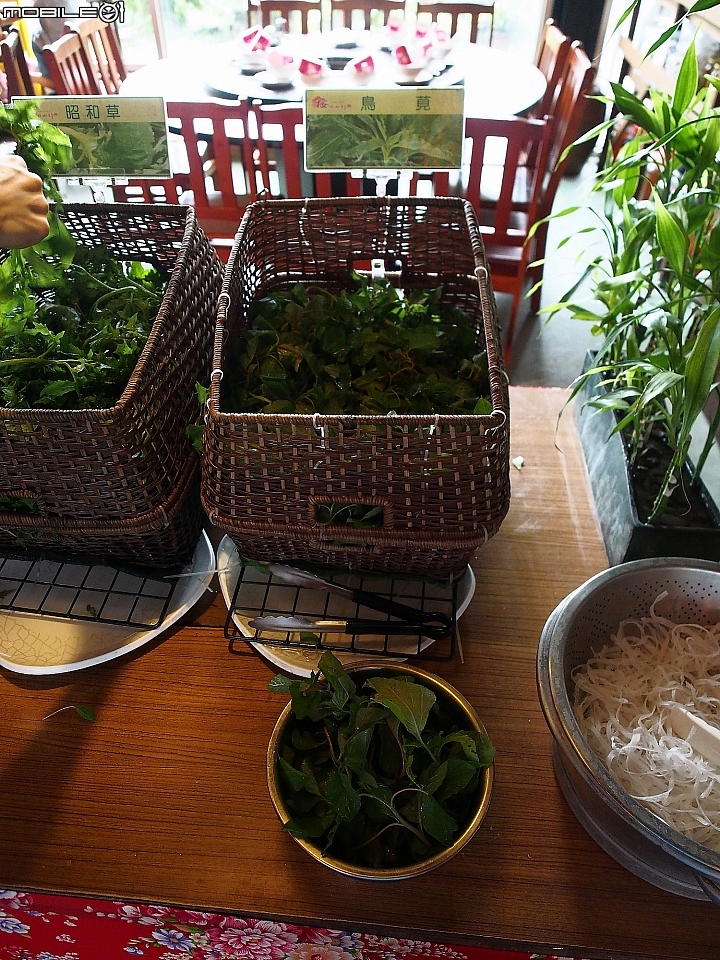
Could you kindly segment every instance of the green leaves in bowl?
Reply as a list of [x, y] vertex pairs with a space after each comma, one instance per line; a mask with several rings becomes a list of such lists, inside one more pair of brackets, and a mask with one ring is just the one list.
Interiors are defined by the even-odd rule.
[[276, 291], [253, 304], [250, 326], [239, 336], [227, 367], [233, 375], [225, 378], [223, 406], [227, 412], [376, 415], [399, 414], [485, 414], [491, 412], [486, 352], [478, 352], [476, 325], [467, 313], [442, 300], [442, 288], [427, 291], [407, 290], [402, 294], [387, 280], [371, 282], [354, 273], [355, 289], [332, 291], [324, 287], [296, 284], [290, 291]]
[[278, 763], [282, 795], [291, 817], [285, 828], [295, 836], [316, 842], [327, 853], [349, 864], [379, 868], [402, 867], [422, 861], [450, 846], [477, 810], [478, 789], [484, 769], [492, 764], [495, 750], [488, 736], [473, 729], [464, 729], [450, 705], [437, 698], [435, 692], [406, 674], [392, 676], [392, 668], [377, 672], [359, 688], [332, 653], [325, 652], [310, 680], [292, 680], [278, 674], [270, 683], [270, 690], [292, 694], [292, 718], [279, 745]]

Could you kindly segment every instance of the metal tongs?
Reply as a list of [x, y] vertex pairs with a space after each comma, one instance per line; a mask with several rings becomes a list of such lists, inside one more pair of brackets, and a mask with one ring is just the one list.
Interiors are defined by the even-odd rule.
[[452, 634], [453, 622], [447, 615], [437, 612], [427, 612], [364, 590], [347, 587], [333, 583], [313, 574], [299, 569], [278, 564], [267, 564], [266, 569], [279, 580], [303, 588], [323, 591], [350, 599], [359, 605], [396, 617], [397, 621], [383, 621], [376, 619], [347, 619], [296, 615], [262, 616], [249, 621], [250, 628], [271, 632], [288, 632], [309, 631], [321, 633], [340, 632], [351, 635], [372, 634], [398, 635], [403, 634], [415, 634], [434, 640], [446, 639]]

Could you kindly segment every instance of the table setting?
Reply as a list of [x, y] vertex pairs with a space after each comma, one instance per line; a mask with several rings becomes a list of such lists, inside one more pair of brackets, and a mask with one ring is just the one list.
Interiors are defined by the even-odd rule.
[[[388, 27], [377, 31], [338, 29], [324, 33], [294, 34], [270, 28], [253, 27], [230, 43], [212, 45], [198, 61], [195, 70], [189, 72], [186, 57], [168, 56], [130, 73], [122, 85], [121, 96], [162, 96], [168, 101], [185, 101], [254, 99], [268, 103], [302, 102], [307, 89], [399, 89], [410, 87], [444, 88], [463, 85], [465, 89], [465, 112], [468, 117], [505, 117], [522, 114], [540, 101], [547, 86], [543, 73], [532, 63], [513, 52], [449, 37], [436, 30], [432, 37], [403, 34]], [[432, 39], [432, 50], [425, 49]]]
[[[272, 27], [251, 27], [243, 33], [234, 47], [229, 66], [222, 69], [222, 79], [213, 84], [220, 92], [244, 89], [248, 80], [267, 91], [301, 95], [305, 86], [332, 88], [357, 85], [381, 87], [404, 86], [453, 85], [462, 83], [465, 75], [463, 64], [465, 49], [458, 43], [458, 55], [454, 57], [455, 40], [434, 25], [431, 30], [394, 24], [391, 20], [381, 31], [355, 30], [343, 27], [324, 34], [299, 35], [282, 32]], [[238, 77], [239, 83], [232, 84], [233, 73]]]

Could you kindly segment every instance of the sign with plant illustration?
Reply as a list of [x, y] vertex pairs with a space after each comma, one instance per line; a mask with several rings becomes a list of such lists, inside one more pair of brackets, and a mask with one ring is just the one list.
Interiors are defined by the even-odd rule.
[[305, 108], [306, 137], [305, 142], [305, 165], [308, 171], [372, 170], [377, 169], [406, 170], [421, 169], [448, 170], [461, 168], [464, 125], [464, 88], [432, 89], [417, 87], [398, 90], [358, 89], [306, 91]]
[[102, 97], [82, 96], [67, 98], [54, 96], [34, 98], [13, 98], [13, 103], [27, 99], [35, 103], [37, 118], [55, 126], [70, 138], [73, 162], [64, 175], [70, 177], [111, 177], [169, 179], [171, 174], [169, 161], [167, 123], [163, 98], [154, 97]]

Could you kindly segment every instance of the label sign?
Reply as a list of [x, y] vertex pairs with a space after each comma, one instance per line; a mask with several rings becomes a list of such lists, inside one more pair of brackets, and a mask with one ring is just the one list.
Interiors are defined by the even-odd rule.
[[70, 97], [50, 96], [52, 97], [13, 98], [13, 100], [30, 100], [36, 104], [38, 119], [58, 127], [70, 138], [73, 156], [72, 167], [61, 176], [67, 177], [107, 177], [167, 179], [171, 178], [168, 148], [168, 134], [164, 100], [158, 97], [104, 97], [82, 96]]
[[409, 87], [402, 89], [369, 89], [307, 90], [305, 98], [305, 167], [310, 172], [356, 170], [452, 170], [461, 168], [464, 133], [464, 89], [460, 87], [442, 88]]

